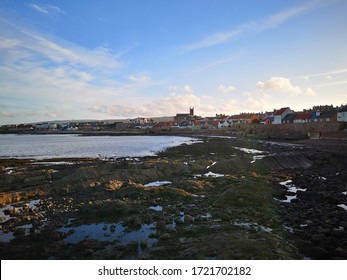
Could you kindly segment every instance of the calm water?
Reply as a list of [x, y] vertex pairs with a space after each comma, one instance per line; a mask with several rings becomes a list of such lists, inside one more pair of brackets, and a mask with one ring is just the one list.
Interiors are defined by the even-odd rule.
[[17, 135], [12, 134], [8, 135], [0, 135], [0, 157], [32, 158], [37, 159], [57, 158], [88, 157], [94, 158], [99, 157], [135, 157], [155, 155], [157, 153], [164, 150], [169, 147], [176, 146], [185, 143], [192, 143], [193, 138], [173, 136], [92, 136], [64, 135]]

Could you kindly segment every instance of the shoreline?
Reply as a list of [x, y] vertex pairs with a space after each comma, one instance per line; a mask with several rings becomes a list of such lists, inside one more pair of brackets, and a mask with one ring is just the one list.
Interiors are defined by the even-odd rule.
[[[18, 165], [12, 172], [3, 165], [0, 186], [26, 187], [11, 191], [9, 199], [22, 201], [10, 211], [12, 218], [2, 223], [2, 232], [13, 238], [10, 242], [0, 242], [1, 259], [74, 259], [122, 259], [126, 258], [143, 259], [299, 259], [306, 257], [317, 259], [344, 259], [347, 251], [345, 230], [335, 230], [347, 225], [343, 224], [345, 212], [338, 204], [342, 204], [343, 183], [346, 178], [344, 168], [346, 161], [344, 155], [310, 147], [306, 145], [301, 146], [233, 138], [204, 137], [201, 143], [172, 147], [152, 157], [120, 159], [113, 161], [87, 160], [71, 164], [49, 164], [36, 166], [26, 162], [8, 162], [9, 166]], [[297, 193], [297, 199], [290, 203], [280, 202], [291, 194], [281, 182], [292, 180], [297, 188], [313, 190]], [[78, 231], [82, 228], [86, 230], [90, 224], [99, 225], [100, 236], [95, 239], [85, 236]], [[128, 234], [144, 231], [147, 235], [140, 240], [132, 240]], [[147, 183], [164, 181], [172, 183], [146, 188]], [[266, 152], [265, 157], [255, 158], [258, 154], [247, 153], [253, 150]], [[30, 200], [38, 200], [38, 204], [26, 206]], [[81, 242], [74, 244], [67, 241], [75, 238]], [[333, 170], [341, 174], [331, 177]], [[331, 161], [335, 166], [322, 164]], [[315, 190], [317, 184], [322, 188]], [[41, 252], [36, 248], [45, 248]]]

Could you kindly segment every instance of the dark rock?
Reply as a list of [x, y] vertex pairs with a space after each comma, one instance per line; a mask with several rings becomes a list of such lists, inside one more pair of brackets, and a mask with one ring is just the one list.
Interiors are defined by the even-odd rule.
[[130, 216], [127, 220], [127, 226], [130, 228], [141, 228], [142, 222], [141, 217], [137, 216]]

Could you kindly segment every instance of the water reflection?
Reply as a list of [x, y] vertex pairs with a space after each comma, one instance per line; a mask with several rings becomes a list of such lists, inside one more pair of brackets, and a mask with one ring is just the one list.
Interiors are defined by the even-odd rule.
[[57, 230], [60, 232], [68, 234], [64, 242], [68, 243], [76, 244], [86, 239], [91, 239], [99, 241], [119, 241], [121, 245], [126, 245], [133, 242], [146, 242], [149, 247], [150, 247], [158, 241], [154, 238], [149, 237], [156, 232], [155, 227], [155, 223], [147, 224], [142, 224], [141, 228], [133, 231], [129, 231], [128, 228], [123, 226], [122, 223], [110, 224], [106, 223], [100, 223], [96, 224], [83, 225], [75, 227], [63, 227]]

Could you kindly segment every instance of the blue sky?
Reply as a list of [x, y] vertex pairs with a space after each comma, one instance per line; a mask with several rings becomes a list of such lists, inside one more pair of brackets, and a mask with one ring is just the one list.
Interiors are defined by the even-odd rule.
[[41, 1], [1, 0], [0, 5], [0, 124], [66, 119], [115, 119], [142, 116], [146, 117], [167, 116], [188, 111], [190, 106], [194, 106], [196, 114], [204, 116], [213, 116], [217, 113], [234, 114], [241, 112], [271, 111], [276, 108], [288, 106], [297, 111], [317, 105], [339, 105], [347, 103], [347, 0], [290, 0], [286, 1], [264, 0], [233, 1], [229, 0], [109, 0]]

